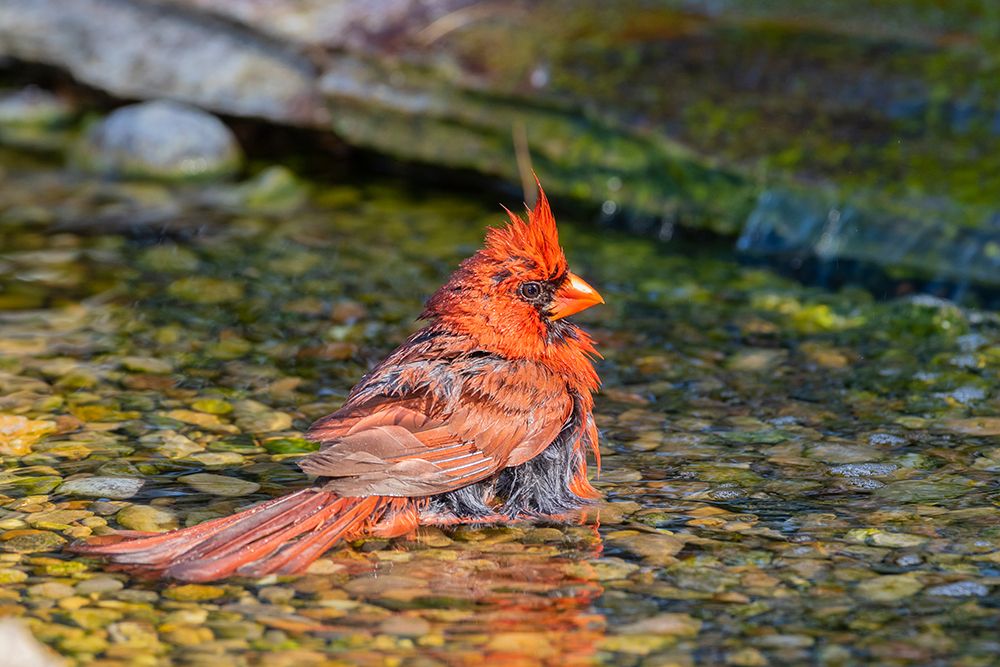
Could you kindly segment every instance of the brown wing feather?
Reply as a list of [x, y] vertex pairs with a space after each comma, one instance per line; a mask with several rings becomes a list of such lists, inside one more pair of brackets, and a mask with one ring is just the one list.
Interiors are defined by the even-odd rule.
[[[329, 479], [326, 487], [343, 496], [387, 495], [417, 497], [453, 491], [491, 476], [503, 468], [522, 464], [542, 452], [557, 436], [572, 411], [572, 401], [563, 384], [549, 382], [533, 368], [522, 366], [506, 373], [483, 375], [467, 378], [459, 401], [434, 400], [434, 395], [386, 397], [379, 403], [366, 402], [362, 411], [350, 405], [316, 423], [309, 436], [322, 442], [323, 448], [300, 461], [299, 466], [308, 473]], [[453, 410], [442, 409], [442, 403], [458, 404]]]
[[[397, 405], [390, 405], [357, 421], [350, 419], [346, 434], [331, 441], [321, 450], [304, 458], [298, 465], [307, 473], [330, 478], [328, 488], [344, 496], [384, 495], [389, 496], [419, 496], [436, 494], [475, 482], [495, 472], [504, 463], [478, 449], [474, 441], [468, 440], [450, 424], [436, 422], [424, 415]], [[324, 433], [331, 433], [331, 425], [328, 421], [324, 426]]]

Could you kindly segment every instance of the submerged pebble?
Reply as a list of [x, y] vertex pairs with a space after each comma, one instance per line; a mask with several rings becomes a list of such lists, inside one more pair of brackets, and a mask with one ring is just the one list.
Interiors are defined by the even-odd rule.
[[696, 636], [702, 627], [702, 621], [686, 614], [672, 613], [664, 613], [618, 628], [618, 632], [623, 634], [642, 635], [646, 634], [655, 635], [690, 636]]
[[907, 441], [903, 438], [894, 434], [884, 433], [875, 433], [869, 436], [869, 444], [880, 446], [887, 446], [894, 447], [904, 445]]
[[121, 580], [113, 578], [109, 576], [97, 576], [80, 582], [75, 585], [75, 589], [78, 594], [87, 595], [97, 595], [113, 593], [123, 589], [125, 584]]
[[963, 581], [929, 587], [924, 591], [928, 595], [946, 597], [982, 597], [988, 595], [990, 590], [987, 586], [979, 582]]
[[164, 508], [141, 505], [131, 505], [119, 511], [115, 516], [116, 521], [125, 528], [132, 530], [154, 532], [161, 532], [177, 528], [179, 524], [176, 515], [172, 512]]
[[260, 484], [237, 478], [207, 473], [199, 473], [181, 477], [180, 480], [200, 492], [218, 496], [235, 497], [249, 495], [260, 489]]
[[858, 584], [858, 592], [862, 597], [872, 601], [884, 603], [892, 603], [913, 596], [922, 589], [923, 585], [916, 576], [909, 574], [901, 575], [884, 575], [865, 580]]
[[199, 601], [212, 600], [224, 596], [226, 591], [223, 588], [215, 586], [194, 584], [189, 584], [169, 588], [163, 592], [163, 596], [173, 600], [182, 601]]
[[144, 484], [144, 480], [138, 478], [120, 477], [101, 477], [98, 476], [65, 481], [56, 489], [56, 493], [60, 493], [77, 496], [97, 498], [122, 499], [128, 499], [137, 494]]
[[835, 475], [852, 478], [859, 477], [881, 477], [889, 475], [893, 472], [898, 469], [898, 465], [887, 463], [861, 463], [859, 464], [847, 464], [831, 467], [830, 472]]
[[54, 532], [43, 530], [8, 530], [0, 534], [0, 551], [18, 553], [33, 553], [55, 551], [67, 543], [66, 539]]
[[0, 414], [0, 455], [15, 456], [21, 456], [26, 454], [31, 450], [31, 446], [50, 433], [56, 430], [56, 423], [49, 420], [30, 419], [20, 415]]

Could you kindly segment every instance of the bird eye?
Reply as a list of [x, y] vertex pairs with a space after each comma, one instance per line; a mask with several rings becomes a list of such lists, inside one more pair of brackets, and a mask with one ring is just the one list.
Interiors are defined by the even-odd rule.
[[528, 300], [533, 300], [538, 298], [542, 291], [541, 285], [537, 282], [525, 282], [519, 288], [519, 294], [524, 298]]

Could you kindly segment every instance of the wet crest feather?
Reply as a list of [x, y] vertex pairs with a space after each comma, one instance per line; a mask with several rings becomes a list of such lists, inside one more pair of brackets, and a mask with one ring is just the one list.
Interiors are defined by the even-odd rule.
[[488, 229], [483, 250], [479, 253], [484, 257], [499, 263], [512, 259], [527, 259], [532, 261], [543, 271], [554, 278], [567, 270], [566, 258], [559, 244], [557, 226], [546, 196], [539, 182], [535, 207], [529, 210], [527, 221], [505, 208], [511, 221], [506, 226]]

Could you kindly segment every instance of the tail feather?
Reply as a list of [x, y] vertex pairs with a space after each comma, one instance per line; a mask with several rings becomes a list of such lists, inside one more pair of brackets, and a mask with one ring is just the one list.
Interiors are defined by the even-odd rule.
[[185, 581], [210, 581], [236, 574], [258, 576], [274, 572], [291, 573], [301, 571], [339, 541], [357, 537], [369, 531], [385, 518], [394, 520], [397, 514], [416, 515], [410, 500], [384, 497], [344, 498], [318, 488], [310, 488], [259, 505], [231, 516], [213, 520], [195, 526], [166, 533], [132, 538], [102, 537], [70, 546], [78, 553], [104, 556], [132, 571], [154, 573]]
[[[276, 539], [287, 532], [289, 518], [286, 511], [274, 511], [269, 513], [267, 517], [258, 516], [256, 525], [240, 520], [214, 536], [212, 540], [204, 543], [199, 547], [186, 552], [185, 555], [191, 559], [219, 558], [241, 550], [256, 542], [267, 539]], [[325, 493], [315, 493], [305, 498], [302, 502], [295, 504], [293, 508], [298, 526], [303, 526], [309, 521], [311, 516], [320, 511], [329, 503], [329, 499]]]
[[354, 506], [339, 507], [325, 516], [322, 526], [307, 536], [293, 543], [282, 545], [280, 550], [267, 558], [249, 562], [239, 569], [239, 573], [248, 576], [260, 576], [276, 572], [293, 573], [305, 568], [341, 539], [350, 539], [369, 525], [373, 516], [377, 515], [382, 499], [376, 496], [362, 499], [348, 501]]
[[131, 539], [131, 531], [122, 531], [114, 535], [94, 539], [72, 545], [73, 550], [79, 553], [107, 555], [124, 554], [137, 554], [163, 546], [170, 548], [177, 548], [184, 545], [176, 539], [182, 533], [188, 541], [184, 549], [190, 548], [201, 539], [215, 534], [235, 523], [242, 522], [265, 512], [287, 504], [304, 492], [300, 492], [262, 503], [240, 513], [204, 522], [193, 527], [181, 530], [154, 534]]
[[310, 507], [301, 513], [297, 512], [294, 522], [284, 521], [281, 530], [264, 534], [252, 533], [248, 539], [241, 540], [243, 547], [217, 549], [195, 559], [182, 561], [168, 567], [164, 572], [166, 576], [177, 579], [192, 581], [204, 581], [218, 579], [237, 572], [247, 563], [266, 562], [272, 554], [290, 541], [303, 534], [313, 530], [324, 522], [326, 517], [336, 512], [342, 501], [336, 501], [331, 505], [315, 510]]

